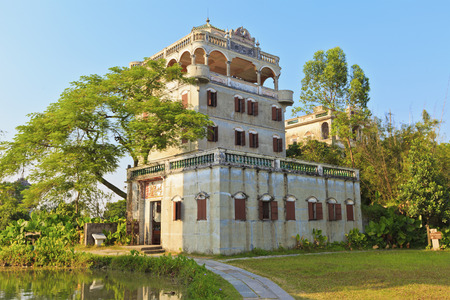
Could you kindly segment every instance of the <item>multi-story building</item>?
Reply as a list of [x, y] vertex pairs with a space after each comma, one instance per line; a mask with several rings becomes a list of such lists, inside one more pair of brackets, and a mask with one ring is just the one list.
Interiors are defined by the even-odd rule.
[[[167, 84], [167, 91], [173, 99], [180, 99], [186, 107], [208, 115], [214, 123], [207, 138], [194, 142], [183, 143], [182, 147], [154, 153], [149, 156], [149, 164], [128, 169], [128, 218], [140, 221], [140, 244], [160, 244], [166, 249], [175, 251], [220, 253], [229, 254], [258, 248], [271, 249], [281, 246], [295, 246], [295, 234], [310, 236], [313, 228], [321, 229], [332, 240], [342, 240], [345, 232], [355, 227], [361, 228], [360, 198], [358, 174], [357, 170], [285, 159], [285, 134], [284, 111], [293, 101], [293, 91], [277, 89], [281, 70], [278, 57], [261, 51], [260, 46], [245, 28], [227, 31], [216, 28], [208, 22], [204, 25], [193, 28], [190, 34], [154, 55], [149, 59], [165, 59], [168, 65], [179, 63], [187, 75], [197, 79], [195, 84], [171, 83]], [[325, 207], [321, 204], [327, 204], [328, 218], [323, 218]], [[341, 205], [345, 205], [344, 215]], [[141, 63], [133, 61], [130, 65]]]

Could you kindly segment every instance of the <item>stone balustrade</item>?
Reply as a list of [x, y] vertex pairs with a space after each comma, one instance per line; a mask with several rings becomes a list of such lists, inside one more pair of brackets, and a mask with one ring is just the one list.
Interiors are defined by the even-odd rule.
[[138, 177], [143, 179], [155, 176], [162, 176], [167, 173], [184, 171], [186, 169], [206, 167], [217, 165], [227, 165], [231, 166], [270, 169], [274, 171], [280, 171], [304, 174], [306, 175], [339, 178], [346, 180], [359, 180], [359, 170], [348, 168], [298, 160], [285, 158], [280, 159], [274, 157], [243, 152], [228, 150], [221, 148], [217, 148], [209, 151], [199, 152], [195, 154], [187, 154], [174, 158], [163, 160], [147, 165], [128, 169], [128, 180]]

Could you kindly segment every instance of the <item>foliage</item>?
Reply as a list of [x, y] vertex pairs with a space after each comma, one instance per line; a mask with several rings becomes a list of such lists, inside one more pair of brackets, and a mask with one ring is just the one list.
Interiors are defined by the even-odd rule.
[[310, 242], [309, 240], [298, 234], [294, 237], [296, 240], [296, 244], [295, 248], [298, 249], [310, 250], [313, 249], [322, 249], [327, 247], [327, 237], [322, 235], [322, 230], [317, 229], [313, 229], [312, 232], [313, 237], [313, 241]]
[[0, 184], [0, 230], [2, 230], [12, 221], [20, 219], [28, 219], [28, 210], [21, 205], [22, 199], [21, 192], [29, 186], [21, 180], [17, 180], [16, 182], [10, 183], [5, 182]]
[[310, 140], [303, 144], [297, 144], [297, 143], [289, 145], [286, 151], [286, 156], [292, 158], [303, 160], [329, 164], [334, 165], [343, 165], [344, 163], [343, 159], [344, 155], [343, 151], [336, 145], [329, 145], [323, 142], [315, 140]]
[[450, 228], [443, 228], [439, 229], [438, 227], [438, 231], [442, 232], [442, 238], [439, 242], [441, 246], [441, 249], [445, 249], [450, 248]]
[[370, 90], [369, 81], [361, 68], [357, 65], [353, 65], [349, 73], [345, 53], [339, 47], [335, 47], [324, 52], [323, 50], [318, 51], [314, 54], [313, 59], [305, 63], [303, 70], [305, 76], [302, 80], [302, 86], [300, 98], [300, 106], [294, 108], [292, 112], [304, 111], [310, 113], [315, 106], [323, 106], [331, 110], [334, 117], [331, 129], [331, 134], [338, 137], [346, 142], [346, 147], [349, 152], [353, 168], [355, 165], [351, 145], [351, 141], [358, 137], [358, 128], [363, 127], [370, 114], [367, 105], [369, 98], [368, 94]]
[[178, 63], [167, 68], [164, 61], [148, 60], [141, 65], [130, 68], [113, 67], [105, 76], [94, 75], [82, 76], [79, 81], [72, 82], [70, 87], [63, 92], [58, 102], [51, 104], [45, 112], [31, 114], [29, 123], [18, 127], [13, 142], [2, 142], [2, 154], [0, 160], [0, 177], [11, 175], [24, 168], [30, 170], [29, 178], [34, 183], [24, 194], [24, 201], [30, 206], [34, 206], [43, 201], [74, 201], [77, 205], [93, 198], [99, 198], [102, 192], [97, 186], [98, 181], [125, 199], [127, 194], [106, 180], [104, 176], [115, 171], [118, 166], [118, 160], [126, 154], [132, 157], [135, 165], [140, 161], [145, 164], [151, 151], [181, 146], [181, 139], [193, 141], [206, 136], [206, 129], [210, 122], [205, 115], [185, 108], [180, 101], [173, 101], [164, 91], [166, 83], [174, 80], [185, 83], [191, 83], [184, 76]]
[[353, 228], [349, 233], [345, 235], [347, 239], [347, 247], [351, 250], [355, 249], [353, 248], [359, 249], [363, 249], [367, 247], [367, 238], [365, 234], [360, 232], [358, 228]]
[[389, 209], [375, 202], [369, 205], [361, 205], [362, 215], [363, 215], [363, 219], [368, 221], [369, 222], [371, 221], [378, 222], [382, 216], [387, 217], [389, 217], [390, 213], [389, 214]]
[[109, 202], [106, 204], [106, 208], [103, 217], [106, 219], [116, 216], [120, 218], [126, 218], [126, 201], [124, 198], [123, 200], [119, 200], [116, 202]]
[[376, 245], [381, 248], [390, 247], [399, 247], [401, 248], [406, 247], [424, 245], [426, 234], [420, 220], [416, 220], [400, 214], [395, 213], [393, 209], [389, 209], [389, 217], [381, 216], [379, 222], [370, 221], [365, 230], [369, 244]]

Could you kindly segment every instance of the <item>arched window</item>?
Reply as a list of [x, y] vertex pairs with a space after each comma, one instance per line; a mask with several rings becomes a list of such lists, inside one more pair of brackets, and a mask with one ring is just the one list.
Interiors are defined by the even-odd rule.
[[278, 220], [278, 208], [277, 201], [273, 201], [274, 198], [270, 195], [266, 193], [262, 195], [259, 199], [259, 219], [262, 220]]
[[273, 135], [273, 151], [276, 152], [283, 152], [283, 143], [282, 138], [281, 138], [277, 135]]
[[282, 109], [276, 106], [277, 105], [272, 105], [272, 120], [275, 121], [282, 121]]
[[207, 220], [207, 200], [209, 197], [209, 195], [208, 194], [204, 192], [201, 192], [197, 194], [195, 198], [197, 202], [197, 220]]
[[173, 219], [174, 221], [182, 219], [181, 214], [182, 201], [182, 197], [178, 195], [172, 198], [173, 208]]
[[307, 199], [308, 205], [308, 210], [309, 220], [322, 220], [323, 218], [322, 203], [320, 203], [315, 197], [311, 197]]
[[244, 192], [237, 192], [231, 197], [234, 198], [235, 212], [235, 220], [240, 220], [245, 221], [246, 219], [246, 201], [248, 197]]
[[235, 128], [235, 145], [244, 146], [245, 146], [245, 131], [243, 129], [239, 128]]
[[258, 102], [257, 102], [253, 99], [252, 98], [248, 98], [247, 101], [247, 111], [248, 115], [252, 115], [257, 116], [258, 114]]
[[214, 125], [208, 126], [207, 139], [207, 141], [212, 142], [217, 142], [218, 140], [218, 127], [214, 122]]
[[235, 103], [235, 112], [241, 112], [241, 113], [245, 112], [245, 101], [243, 97], [239, 95], [235, 95], [234, 97]]
[[346, 207], [347, 221], [354, 221], [354, 201], [349, 199], [348, 199], [344, 202], [346, 203]]
[[328, 139], [329, 137], [329, 124], [327, 122], [323, 122], [325, 123], [322, 123], [321, 128], [322, 135], [322, 139]]
[[255, 130], [249, 130], [249, 147], [252, 148], [258, 148], [259, 145], [258, 134]]
[[289, 195], [285, 197], [285, 206], [286, 218], [285, 216], [286, 221], [292, 220], [296, 220], [295, 215], [295, 203], [297, 199], [293, 196], [291, 195]]
[[211, 107], [217, 107], [217, 91], [211, 88], [208, 88], [207, 91], [207, 105]]
[[328, 214], [329, 218], [328, 216], [329, 221], [343, 220], [342, 219], [341, 204], [337, 203], [338, 202], [334, 199], [329, 199], [327, 200]]

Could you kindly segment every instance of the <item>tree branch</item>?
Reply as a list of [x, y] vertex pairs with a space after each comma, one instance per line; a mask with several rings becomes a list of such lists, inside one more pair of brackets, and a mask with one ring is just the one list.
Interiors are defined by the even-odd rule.
[[124, 192], [120, 189], [111, 183], [101, 176], [99, 175], [97, 175], [97, 177], [99, 181], [100, 182], [116, 194], [121, 197], [125, 199], [127, 199], [127, 193]]

